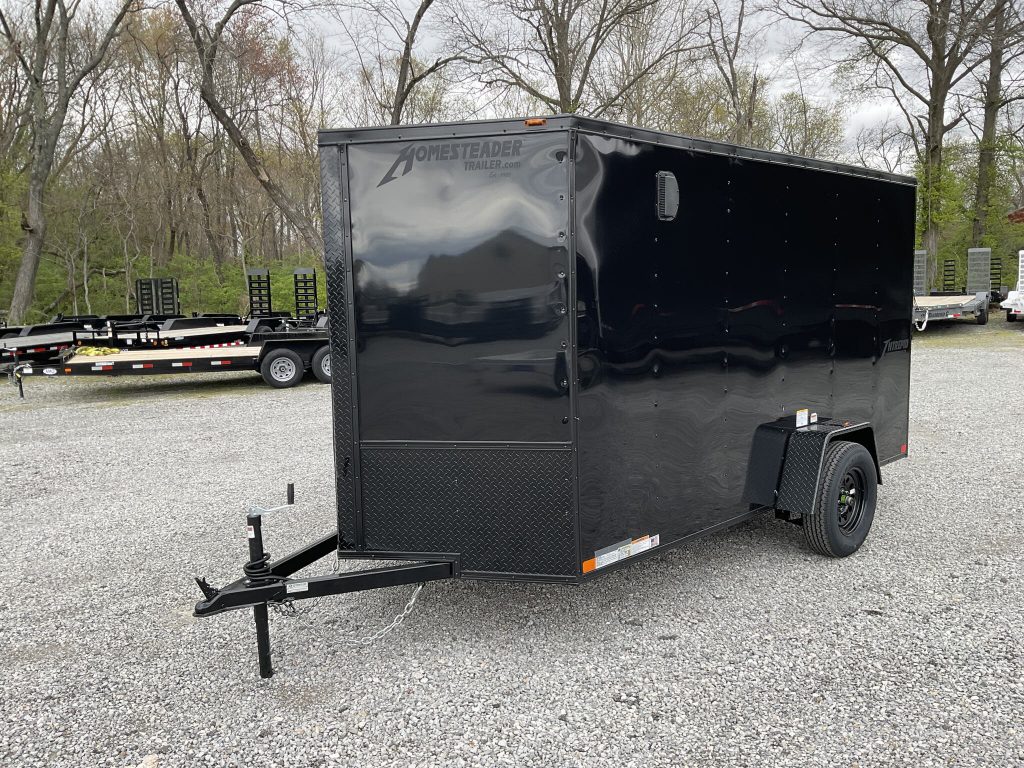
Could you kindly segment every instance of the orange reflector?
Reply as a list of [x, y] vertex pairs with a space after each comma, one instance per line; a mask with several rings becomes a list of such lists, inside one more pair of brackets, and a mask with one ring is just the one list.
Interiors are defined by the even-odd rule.
[[582, 570], [584, 574], [588, 573], [594, 570], [596, 566], [596, 562], [595, 558], [590, 558], [582, 563]]
[[70, 374], [71, 372], [71, 368], [67, 367], [63, 369], [66, 374]]
[[542, 118], [532, 118], [524, 120], [526, 127], [537, 127], [546, 125], [546, 119]]

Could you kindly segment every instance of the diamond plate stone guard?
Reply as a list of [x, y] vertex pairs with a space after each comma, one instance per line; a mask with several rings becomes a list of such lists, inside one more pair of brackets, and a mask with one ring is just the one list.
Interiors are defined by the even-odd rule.
[[362, 450], [362, 492], [367, 548], [385, 550], [460, 552], [464, 572], [558, 576], [575, 576], [578, 566], [573, 490], [573, 453], [568, 449], [432, 448], [366, 448]]

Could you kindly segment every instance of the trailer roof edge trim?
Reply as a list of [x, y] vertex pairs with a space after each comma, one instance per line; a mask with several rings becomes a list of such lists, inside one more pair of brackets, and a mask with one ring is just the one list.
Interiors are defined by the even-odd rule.
[[918, 181], [913, 177], [842, 163], [735, 145], [724, 142], [649, 129], [638, 128], [618, 123], [568, 114], [549, 116], [543, 126], [529, 127], [524, 124], [524, 119], [502, 119], [392, 126], [375, 126], [360, 128], [318, 130], [318, 146], [323, 147], [342, 144], [375, 143], [450, 138], [466, 138], [499, 134], [522, 134], [565, 131], [574, 129], [595, 135], [603, 135], [635, 141], [681, 148], [709, 154], [724, 155], [748, 160], [806, 168], [915, 186]]

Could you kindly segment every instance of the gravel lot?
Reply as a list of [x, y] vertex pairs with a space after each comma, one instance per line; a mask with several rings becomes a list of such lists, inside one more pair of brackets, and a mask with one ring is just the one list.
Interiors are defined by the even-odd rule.
[[5, 563], [0, 575], [0, 766], [606, 766], [748, 765], [755, 766], [1024, 765], [1024, 480], [1023, 330], [994, 317], [991, 326], [930, 327], [914, 347], [911, 459], [887, 467], [873, 531], [861, 553], [841, 562], [810, 555], [797, 528], [762, 518], [578, 588], [464, 582], [428, 584], [407, 623], [384, 642], [365, 649], [337, 644], [338, 635], [376, 629], [399, 611], [410, 593], [405, 588], [327, 600], [300, 618], [271, 617], [278, 675], [269, 682], [257, 678], [251, 618], [242, 611], [201, 621], [192, 618], [193, 574], [206, 573], [217, 584], [234, 579], [245, 556], [243, 506], [247, 501], [280, 502], [288, 479], [296, 482], [298, 508], [267, 520], [267, 546], [277, 555], [334, 528], [329, 393], [314, 382], [284, 393], [265, 387], [252, 375], [26, 382], [27, 400], [0, 388], [0, 533]]

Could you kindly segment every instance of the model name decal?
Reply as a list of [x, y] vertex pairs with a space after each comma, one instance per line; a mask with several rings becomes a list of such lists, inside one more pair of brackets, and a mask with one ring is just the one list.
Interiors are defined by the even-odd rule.
[[885, 340], [883, 348], [883, 354], [885, 354], [896, 351], [904, 350], [908, 350], [910, 346], [910, 338], [905, 339], [891, 339]]
[[463, 161], [465, 171], [488, 170], [519, 167], [519, 162], [507, 159], [521, 157], [522, 139], [510, 139], [509, 140], [450, 142], [410, 145], [402, 149], [392, 165], [377, 186], [379, 187], [411, 172], [415, 163]]

